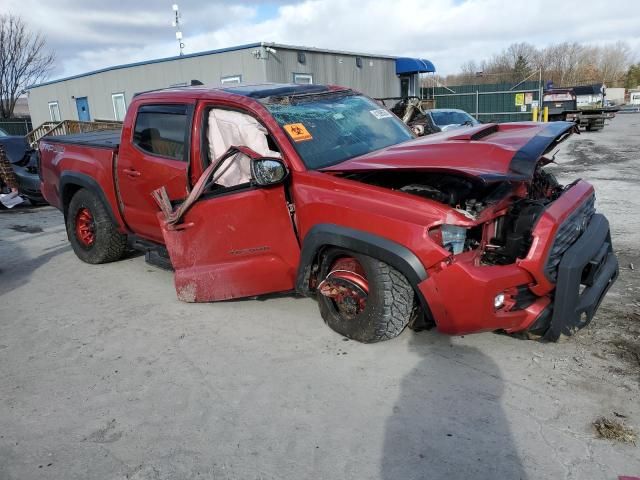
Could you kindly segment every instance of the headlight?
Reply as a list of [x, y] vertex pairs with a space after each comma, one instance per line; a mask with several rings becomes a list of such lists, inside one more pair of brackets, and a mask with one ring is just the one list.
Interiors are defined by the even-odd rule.
[[454, 225], [442, 225], [428, 231], [431, 238], [453, 254], [463, 253], [467, 234], [467, 230], [466, 228]]
[[502, 308], [500, 307], [504, 306], [505, 300], [505, 294], [503, 293], [499, 293], [501, 294], [496, 295], [494, 299], [494, 306], [496, 310]]

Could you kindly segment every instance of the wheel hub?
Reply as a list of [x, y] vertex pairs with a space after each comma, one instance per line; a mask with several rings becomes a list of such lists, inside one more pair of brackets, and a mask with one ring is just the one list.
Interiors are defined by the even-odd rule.
[[330, 272], [318, 286], [319, 293], [328, 298], [332, 299], [339, 313], [347, 318], [353, 318], [365, 309], [368, 295], [369, 287], [362, 268], [355, 258], [351, 257], [348, 257], [339, 259], [333, 264]]
[[93, 216], [91, 212], [88, 208], [82, 208], [76, 213], [75, 226], [75, 232], [78, 240], [84, 247], [91, 247], [95, 241], [95, 224]]

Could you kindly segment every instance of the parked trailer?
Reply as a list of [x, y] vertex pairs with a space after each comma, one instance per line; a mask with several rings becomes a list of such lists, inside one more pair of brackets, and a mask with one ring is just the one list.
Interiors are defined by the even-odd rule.
[[596, 86], [588, 87], [576, 87], [546, 90], [543, 95], [543, 107], [548, 107], [548, 117], [550, 121], [572, 121], [589, 131], [595, 131], [604, 128], [606, 119], [610, 119], [614, 117], [619, 108], [615, 107], [605, 107], [602, 105], [604, 98], [604, 93], [598, 94], [589, 94], [583, 92], [595, 92]]

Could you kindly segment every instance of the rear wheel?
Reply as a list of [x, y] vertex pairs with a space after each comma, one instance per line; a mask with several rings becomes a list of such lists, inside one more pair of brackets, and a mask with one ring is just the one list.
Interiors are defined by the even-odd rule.
[[414, 293], [412, 287], [404, 276], [388, 264], [368, 256], [341, 250], [334, 250], [325, 256], [321, 266], [321, 275], [322, 281], [318, 286], [318, 301], [321, 314], [325, 322], [335, 331], [351, 339], [366, 343], [372, 343], [393, 338], [399, 335], [409, 323], [414, 309]]
[[81, 189], [72, 198], [67, 213], [66, 225], [68, 237], [75, 253], [83, 262], [94, 264], [107, 263], [120, 259], [126, 251], [127, 243], [127, 237], [118, 232], [108, 213], [106, 208], [100, 199], [89, 190]]

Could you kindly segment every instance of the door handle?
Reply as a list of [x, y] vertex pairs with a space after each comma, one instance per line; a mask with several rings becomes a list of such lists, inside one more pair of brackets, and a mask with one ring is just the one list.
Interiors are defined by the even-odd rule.
[[128, 169], [127, 168], [123, 169], [123, 171], [125, 174], [131, 177], [138, 177], [142, 174], [140, 172], [134, 169]]

